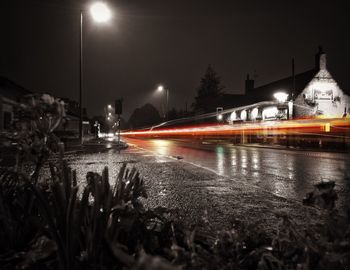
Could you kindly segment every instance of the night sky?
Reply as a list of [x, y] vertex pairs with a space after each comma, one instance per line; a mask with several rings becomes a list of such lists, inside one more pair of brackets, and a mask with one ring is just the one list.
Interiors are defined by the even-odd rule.
[[[113, 9], [113, 20], [106, 24], [95, 24], [87, 12], [85, 17], [84, 40], [84, 104], [88, 109], [89, 116], [101, 114], [105, 105], [120, 97], [124, 97], [125, 113], [126, 118], [137, 107], [149, 102], [159, 107], [162, 96], [154, 91], [158, 84], [163, 83], [170, 90], [170, 106], [179, 109], [184, 109], [186, 103], [191, 104], [201, 77], [210, 63], [220, 76], [227, 93], [242, 93], [244, 89], [244, 81], [247, 73], [256, 74], [256, 84], [260, 85], [291, 75], [291, 58], [295, 57], [297, 73], [314, 67], [314, 55], [321, 44], [327, 54], [329, 70], [343, 89], [350, 90], [349, 70], [350, 56], [350, 38], [349, 31], [350, 19], [347, 1], [285, 0], [274, 1], [248, 0], [116, 0], [108, 2]], [[33, 91], [48, 92], [54, 95], [78, 100], [79, 72], [79, 8], [86, 6], [90, 1], [46, 0], [0, 0], [0, 29], [1, 33], [0, 46], [0, 74]]]

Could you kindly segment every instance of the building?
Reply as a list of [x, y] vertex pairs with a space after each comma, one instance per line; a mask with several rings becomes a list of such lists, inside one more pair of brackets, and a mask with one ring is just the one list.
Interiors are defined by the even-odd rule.
[[326, 54], [320, 51], [317, 60], [318, 68], [317, 72], [300, 93], [298, 92], [294, 100], [294, 117], [299, 118], [299, 117], [323, 115], [323, 116], [332, 118], [341, 117], [349, 113], [350, 105], [350, 98], [339, 86], [327, 69], [326, 62]]
[[[35, 93], [19, 85], [12, 81], [7, 78], [0, 76], [0, 132], [7, 130], [11, 127], [14, 117], [15, 107], [20, 103], [22, 98], [26, 95]], [[79, 126], [79, 105], [77, 102], [67, 99], [62, 99], [66, 104], [66, 115], [67, 121], [63, 121], [56, 130], [59, 134], [59, 131], [68, 131], [76, 135], [78, 134]], [[89, 120], [86, 115], [86, 111], [84, 108], [83, 120], [83, 124], [84, 134], [89, 134], [91, 129]]]
[[14, 108], [18, 103], [24, 95], [31, 94], [31, 91], [15, 83], [7, 78], [0, 76], [0, 132], [9, 128], [10, 128], [12, 122], [14, 118]]
[[[233, 121], [240, 120], [265, 120], [299, 118], [306, 118], [320, 116], [333, 118], [340, 117], [349, 114], [350, 106], [350, 97], [340, 87], [327, 69], [327, 62], [326, 55], [320, 46], [318, 53], [315, 56], [315, 68], [298, 74], [294, 74], [294, 63], [293, 66], [293, 71], [291, 76], [257, 87], [255, 87], [253, 78], [252, 80], [248, 74], [245, 83], [245, 95], [234, 95], [230, 98], [226, 97], [226, 104], [230, 99], [233, 100], [231, 107], [238, 107], [232, 113], [229, 120]], [[283, 102], [276, 100], [273, 96], [278, 92], [282, 92], [288, 95], [287, 100]]]

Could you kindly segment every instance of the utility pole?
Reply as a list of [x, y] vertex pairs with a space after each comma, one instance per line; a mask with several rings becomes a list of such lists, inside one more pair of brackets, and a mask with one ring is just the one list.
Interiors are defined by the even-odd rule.
[[120, 121], [121, 123], [120, 114], [118, 114], [117, 127], [118, 125], [118, 145], [120, 145], [120, 123], [121, 125]]
[[169, 107], [169, 90], [167, 87], [166, 92], [166, 121], [168, 121]]
[[83, 86], [83, 12], [81, 9], [80, 14], [80, 58], [79, 77], [79, 138], [80, 144], [83, 144], [83, 106], [82, 102]]
[[292, 89], [290, 97], [290, 98], [292, 101], [294, 96], [296, 85], [295, 70], [295, 61], [293, 57], [292, 60], [292, 81], [293, 79], [292, 85]]
[[120, 145], [120, 136], [121, 122], [122, 106], [122, 99], [117, 99], [119, 100], [115, 100], [115, 114], [117, 114], [117, 124], [118, 130], [117, 132], [118, 136], [117, 134], [118, 145]]

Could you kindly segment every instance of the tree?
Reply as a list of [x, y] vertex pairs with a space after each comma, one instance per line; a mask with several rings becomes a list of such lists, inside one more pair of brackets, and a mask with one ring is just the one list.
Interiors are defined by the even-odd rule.
[[197, 90], [197, 96], [195, 97], [195, 101], [192, 106], [196, 114], [203, 113], [214, 112], [216, 109], [216, 107], [221, 107], [220, 101], [222, 96], [224, 87], [221, 85], [220, 78], [214, 70], [211, 65], [209, 65], [203, 77], [201, 78], [200, 85]]
[[149, 127], [155, 124], [157, 124], [161, 122], [161, 118], [159, 113], [158, 111], [153, 105], [149, 104], [146, 104], [140, 108], [138, 108], [134, 111], [130, 117], [129, 122], [130, 129], [131, 128], [138, 128]]

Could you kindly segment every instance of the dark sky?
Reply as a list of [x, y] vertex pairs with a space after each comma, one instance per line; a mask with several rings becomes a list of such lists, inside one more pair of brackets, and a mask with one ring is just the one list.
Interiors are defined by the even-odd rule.
[[[84, 42], [84, 103], [90, 116], [101, 113], [105, 105], [120, 97], [124, 97], [125, 113], [127, 118], [135, 108], [149, 102], [159, 107], [162, 96], [154, 93], [158, 84], [162, 83], [170, 89], [170, 105], [182, 110], [186, 103], [191, 104], [201, 77], [210, 63], [221, 77], [228, 93], [243, 93], [246, 72], [257, 73], [256, 84], [260, 85], [291, 74], [291, 58], [296, 57], [296, 71], [301, 72], [313, 67], [315, 54], [319, 45], [323, 46], [327, 54], [329, 69], [343, 89], [350, 90], [349, 70], [350, 56], [350, 38], [349, 31], [350, 19], [347, 1], [283, 0], [116, 0], [109, 2], [113, 9], [113, 20], [106, 25], [99, 25], [93, 22], [88, 13], [85, 17]], [[0, 75], [8, 77], [26, 88], [78, 100], [79, 64], [79, 9], [90, 1], [48, 0], [1, 0], [0, 7]]]

